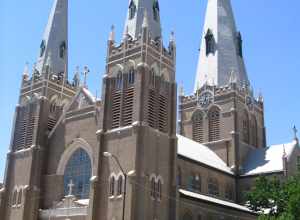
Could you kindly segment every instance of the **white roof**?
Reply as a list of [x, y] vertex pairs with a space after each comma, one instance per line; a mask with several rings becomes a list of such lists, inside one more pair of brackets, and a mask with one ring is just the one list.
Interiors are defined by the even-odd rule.
[[245, 162], [243, 167], [244, 175], [254, 175], [266, 173], [270, 173], [283, 171], [283, 161], [284, 151], [288, 160], [289, 160], [297, 144], [296, 140], [292, 142], [287, 144], [274, 145], [267, 148], [263, 148], [257, 149], [251, 152], [250, 153]]
[[246, 207], [232, 202], [226, 201], [212, 197], [196, 193], [188, 191], [181, 189], [180, 188], [179, 192], [184, 195], [187, 196], [201, 200], [208, 201], [206, 202], [211, 202], [217, 204], [232, 208], [237, 209], [243, 211], [254, 213], [256, 213]]
[[83, 206], [88, 206], [89, 204], [89, 199], [83, 199], [75, 201], [76, 204]]
[[206, 146], [198, 143], [188, 138], [184, 137], [180, 135], [177, 135], [178, 139], [178, 155], [179, 155], [204, 164], [217, 169], [223, 171], [227, 173], [234, 174], [231, 170], [221, 158], [215, 153]]
[[96, 98], [92, 93], [91, 91], [86, 88], [82, 87], [84, 88], [82, 89], [84, 93], [88, 96], [91, 101], [95, 103], [96, 102]]

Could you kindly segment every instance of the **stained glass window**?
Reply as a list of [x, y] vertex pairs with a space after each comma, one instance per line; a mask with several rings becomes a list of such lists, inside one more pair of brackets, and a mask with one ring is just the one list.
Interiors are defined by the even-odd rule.
[[214, 178], [210, 178], [208, 181], [208, 194], [214, 196], [219, 196], [219, 187], [218, 180]]
[[88, 198], [89, 194], [90, 184], [90, 180], [92, 172], [91, 165], [91, 161], [89, 156], [86, 151], [81, 148], [77, 150], [76, 150], [71, 157], [68, 162], [65, 170], [64, 179], [64, 191], [66, 196], [69, 192], [69, 185], [71, 181], [75, 184], [72, 190], [72, 194], [78, 198], [79, 199], [84, 199]]

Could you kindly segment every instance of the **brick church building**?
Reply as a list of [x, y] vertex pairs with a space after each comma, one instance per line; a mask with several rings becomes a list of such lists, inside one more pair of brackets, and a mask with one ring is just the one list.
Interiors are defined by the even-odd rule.
[[[107, 42], [106, 73], [103, 77], [101, 99], [97, 99], [88, 89], [85, 79], [81, 80], [78, 70], [70, 81], [68, 75], [68, 0], [55, 0], [40, 47], [39, 56], [32, 72], [27, 69], [23, 72], [19, 100], [16, 108], [11, 143], [9, 149], [3, 186], [0, 190], [0, 215], [2, 220], [179, 220], [248, 220], [257, 219], [258, 215], [245, 207], [245, 192], [250, 190], [258, 176], [276, 176], [283, 180], [300, 171], [300, 150], [295, 128], [295, 138], [286, 144], [267, 146], [264, 116], [264, 101], [262, 96], [254, 96], [243, 59], [242, 36], [236, 27], [230, 0], [208, 0], [199, 60], [192, 94], [186, 96], [182, 87], [177, 90], [176, 75], [176, 43], [174, 33], [171, 33], [168, 45], [163, 44], [160, 21], [163, 17], [157, 0], [130, 0], [121, 44], [116, 43], [113, 27]], [[85, 77], [89, 71], [86, 67], [84, 71]]]

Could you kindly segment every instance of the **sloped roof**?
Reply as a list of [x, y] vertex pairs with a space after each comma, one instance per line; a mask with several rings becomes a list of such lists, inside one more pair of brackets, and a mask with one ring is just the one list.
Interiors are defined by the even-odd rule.
[[228, 207], [242, 211], [251, 213], [255, 214], [256, 213], [252, 211], [246, 207], [232, 202], [227, 201], [212, 197], [196, 193], [181, 189], [179, 190], [180, 194], [193, 198], [208, 202], [209, 202], [220, 205], [227, 207]]
[[254, 150], [250, 152], [244, 164], [243, 169], [243, 175], [253, 175], [271, 173], [283, 171], [283, 161], [284, 151], [288, 160], [290, 160], [289, 159], [297, 146], [297, 142], [293, 140], [293, 142], [285, 144], [275, 145], [271, 146], [268, 148], [261, 148]]
[[188, 158], [197, 162], [199, 162], [211, 167], [230, 174], [234, 174], [231, 170], [221, 158], [215, 153], [206, 146], [198, 143], [188, 138], [184, 137], [180, 135], [177, 135], [178, 139], [178, 155]]

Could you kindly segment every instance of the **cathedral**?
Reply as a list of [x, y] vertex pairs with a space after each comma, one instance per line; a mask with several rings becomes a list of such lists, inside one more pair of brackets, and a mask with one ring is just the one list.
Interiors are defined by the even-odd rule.
[[[259, 214], [247, 209], [245, 193], [250, 190], [258, 176], [278, 177], [282, 180], [300, 171], [300, 150], [296, 127], [294, 139], [287, 143], [267, 147], [264, 114], [264, 100], [261, 94], [255, 98], [243, 58], [242, 35], [237, 29], [230, 0], [208, 0], [198, 65], [195, 78], [193, 93], [186, 95], [182, 85], [177, 90], [176, 75], [176, 36], [171, 32], [168, 45], [164, 45], [161, 27], [162, 15], [158, 0], [129, 0], [123, 36], [120, 44], [116, 42], [114, 28], [112, 28], [107, 44], [107, 52], [105, 72], [102, 79], [102, 91], [100, 100], [88, 90], [86, 79], [81, 80], [79, 70], [72, 77], [68, 77], [68, 0], [55, 0], [41, 43], [37, 60], [32, 72], [26, 68], [22, 76], [18, 103], [16, 107], [11, 141], [7, 157], [4, 183], [0, 190], [0, 220], [255, 220]], [[86, 67], [83, 74], [87, 75], [89, 71]]]

